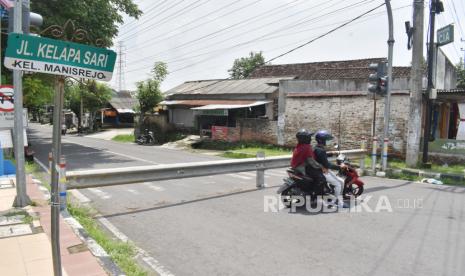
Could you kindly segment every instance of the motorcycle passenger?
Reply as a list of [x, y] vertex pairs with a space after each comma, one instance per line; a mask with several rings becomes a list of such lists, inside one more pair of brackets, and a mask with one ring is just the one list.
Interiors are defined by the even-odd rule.
[[311, 145], [311, 141], [312, 133], [306, 129], [300, 129], [296, 134], [297, 142], [298, 142], [296, 146], [293, 151], [291, 162], [291, 167], [303, 175], [305, 175], [305, 168], [307, 159], [310, 158], [315, 159], [314, 152]]
[[327, 141], [333, 140], [333, 136], [326, 130], [321, 130], [316, 133], [315, 138], [317, 142], [317, 145], [314, 150], [315, 158], [318, 163], [322, 166], [323, 173], [328, 183], [334, 186], [335, 195], [337, 198], [338, 203], [337, 203], [340, 208], [344, 207], [343, 202], [342, 196], [341, 192], [344, 185], [344, 181], [340, 178], [335, 175], [330, 169], [338, 170], [339, 166], [330, 163], [327, 158], [328, 156], [326, 152], [326, 148]]

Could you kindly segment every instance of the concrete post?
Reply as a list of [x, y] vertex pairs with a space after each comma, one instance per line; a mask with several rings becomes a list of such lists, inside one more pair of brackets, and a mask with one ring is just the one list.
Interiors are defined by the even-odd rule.
[[372, 154], [371, 153], [372, 159], [372, 170], [374, 174], [376, 171], [377, 152], [378, 140], [378, 138], [377, 137], [373, 137]]
[[52, 170], [52, 164], [53, 156], [52, 152], [49, 152], [48, 158], [49, 164], [49, 172], [53, 171]]
[[413, 0], [413, 19], [412, 56], [411, 79], [411, 89], [409, 108], [408, 133], [407, 136], [406, 163], [408, 167], [413, 167], [417, 166], [418, 162], [420, 146], [421, 130], [422, 87], [423, 79], [423, 74], [422, 61], [423, 57], [424, 11], [424, 0]]
[[[360, 168], [361, 170], [365, 170], [365, 155], [362, 155], [362, 158], [360, 160]], [[363, 137], [361, 143], [361, 150], [366, 150], [366, 141], [365, 137]]]
[[265, 187], [265, 170], [263, 169], [257, 169], [256, 183], [256, 187], [260, 189]]
[[[14, 95], [14, 138], [14, 149], [16, 164], [16, 197], [13, 204], [14, 207], [24, 207], [30, 204], [31, 201], [27, 194], [26, 187], [25, 165], [24, 146], [24, 132], [23, 117], [22, 72], [19, 70], [13, 70], [13, 84], [15, 92]], [[23, 0], [15, 0], [14, 19], [14, 32], [18, 33], [22, 33], [22, 14]]]

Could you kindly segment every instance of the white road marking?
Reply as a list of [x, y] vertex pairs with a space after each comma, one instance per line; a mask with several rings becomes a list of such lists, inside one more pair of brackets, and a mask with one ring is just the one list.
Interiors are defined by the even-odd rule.
[[285, 171], [281, 172], [275, 171], [265, 171], [265, 175], [267, 174], [271, 176], [282, 177], [287, 176], [287, 173]]
[[[146, 251], [138, 247], [136, 247], [139, 254], [142, 260], [155, 271], [161, 276], [174, 276], [174, 274], [173, 274], [162, 265], [154, 258], [149, 255]], [[129, 239], [126, 235], [117, 229], [110, 221], [105, 218], [101, 216], [100, 216], [96, 219], [102, 224], [119, 239], [124, 242], [127, 242]]]
[[100, 150], [102, 150], [113, 154], [118, 155], [131, 159], [138, 161], [140, 161], [150, 163], [155, 165], [159, 165], [159, 163], [152, 161], [140, 158], [139, 158], [132, 156], [124, 154], [111, 151], [103, 149]]
[[80, 192], [80, 191], [74, 189], [69, 191], [75, 198], [79, 200], [80, 203], [86, 203], [91, 202], [91, 200]]
[[97, 188], [88, 188], [87, 190], [93, 193], [102, 199], [110, 199], [111, 197], [112, 196], [107, 193]]
[[144, 182], [143, 185], [155, 191], [160, 192], [165, 191], [165, 188], [158, 186], [149, 182]]
[[48, 173], [49, 173], [48, 167], [46, 166], [41, 162], [40, 161], [38, 158], [34, 157], [34, 161], [45, 171]]
[[232, 177], [237, 178], [248, 180], [252, 179], [251, 177], [243, 176], [239, 174], [227, 174], [227, 175]]

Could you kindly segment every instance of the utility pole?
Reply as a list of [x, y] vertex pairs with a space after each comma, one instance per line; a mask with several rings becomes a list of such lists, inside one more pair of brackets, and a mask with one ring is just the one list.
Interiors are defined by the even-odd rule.
[[[13, 84], [15, 92], [14, 97], [14, 149], [16, 165], [16, 190], [17, 194], [13, 204], [14, 207], [24, 207], [32, 203], [27, 194], [26, 189], [25, 164], [24, 149], [24, 136], [23, 113], [22, 76], [22, 71], [18, 70], [13, 70]], [[15, 0], [14, 19], [14, 27], [13, 31], [16, 33], [22, 33], [22, 16], [23, 0]], [[25, 2], [29, 4], [29, 1]]]
[[389, 37], [387, 42], [388, 44], [388, 56], [387, 79], [387, 88], [385, 100], [384, 123], [384, 136], [382, 158], [382, 170], [386, 172], [387, 164], [388, 151], [389, 139], [389, 131], [390, 109], [391, 99], [392, 79], [393, 57], [394, 36], [393, 31], [393, 18], [391, 5], [390, 0], [385, 0], [387, 11], [389, 27]]
[[408, 133], [407, 138], [406, 163], [408, 167], [417, 167], [419, 155], [421, 134], [421, 119], [423, 70], [422, 66], [423, 54], [423, 47], [424, 39], [423, 41], [424, 25], [424, 0], [413, 0], [413, 26], [412, 49], [411, 85], [409, 108]]
[[426, 100], [426, 117], [424, 130], [423, 141], [423, 153], [422, 162], [425, 166], [428, 162], [428, 149], [431, 132], [432, 108], [432, 102], [429, 96], [430, 95], [434, 85], [433, 80], [433, 61], [435, 50], [434, 36], [435, 32], [435, 14], [443, 11], [442, 4], [439, 0], [432, 0], [430, 8], [430, 30], [429, 39], [428, 62], [428, 80]]

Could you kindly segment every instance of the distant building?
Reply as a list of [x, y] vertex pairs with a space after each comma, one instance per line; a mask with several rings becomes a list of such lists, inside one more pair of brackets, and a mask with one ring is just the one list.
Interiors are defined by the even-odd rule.
[[103, 115], [99, 119], [103, 126], [111, 126], [115, 127], [126, 126], [133, 126], [134, 122], [135, 109], [138, 104], [137, 99], [133, 98], [129, 91], [123, 91], [119, 92], [114, 90], [113, 91], [112, 97], [107, 104], [106, 108], [101, 110], [101, 115]]

